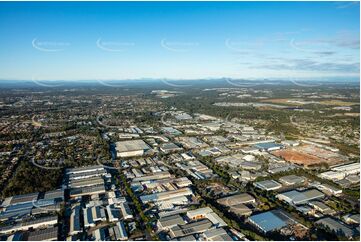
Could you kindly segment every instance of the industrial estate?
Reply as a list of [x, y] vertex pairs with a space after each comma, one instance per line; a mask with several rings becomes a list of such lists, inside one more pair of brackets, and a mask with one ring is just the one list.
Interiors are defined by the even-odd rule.
[[[189, 241], [258, 240], [359, 240], [359, 200], [360, 167], [359, 158], [359, 117], [358, 88], [334, 85], [310, 88], [293, 85], [282, 85], [271, 88], [265, 84], [250, 88], [236, 87], [216, 82], [213, 87], [174, 88], [162, 89], [129, 87], [125, 88], [112, 88], [100, 87], [96, 90], [87, 87], [75, 88], [68, 87], [52, 89], [41, 87], [29, 89], [1, 89], [1, 175], [0, 235], [2, 240], [185, 240]], [[229, 103], [243, 103], [248, 105], [234, 106]], [[295, 100], [302, 104], [294, 105]]]
[[226, 1], [128, 1], [16, 1], [0, 0], [0, 241], [360, 241], [360, 1], [299, 1], [246, 0]]

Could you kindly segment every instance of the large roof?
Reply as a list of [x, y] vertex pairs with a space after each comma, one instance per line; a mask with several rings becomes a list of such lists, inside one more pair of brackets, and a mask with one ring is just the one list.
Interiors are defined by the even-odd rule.
[[127, 141], [122, 141], [116, 142], [116, 151], [119, 152], [127, 152], [141, 150], [147, 150], [151, 148], [142, 140], [129, 140]]
[[301, 204], [307, 202], [311, 200], [318, 199], [324, 197], [324, 194], [316, 189], [311, 189], [309, 190], [300, 192], [296, 190], [294, 190], [280, 194], [290, 199], [295, 204]]
[[265, 181], [255, 182], [254, 184], [259, 187], [263, 189], [276, 189], [281, 187], [283, 186], [279, 183], [273, 180], [263, 180]]
[[166, 216], [168, 217], [163, 217], [159, 219], [159, 223], [164, 227], [171, 227], [177, 225], [181, 225], [185, 224], [185, 222], [182, 217], [178, 214], [174, 214], [176, 215]]
[[253, 146], [259, 149], [267, 149], [278, 148], [283, 147], [282, 145], [274, 143], [275, 142], [269, 142], [265, 143], [259, 143]]
[[57, 237], [58, 232], [58, 228], [56, 227], [52, 227], [48, 228], [41, 230], [30, 232], [28, 238], [29, 241], [41, 241], [48, 240], [46, 241], [53, 240], [57, 240], [58, 236]]
[[239, 204], [245, 203], [252, 202], [255, 198], [247, 193], [244, 193], [240, 194], [232, 195], [230, 196], [218, 199], [217, 202], [225, 206], [233, 206]]
[[249, 218], [252, 223], [259, 227], [262, 231], [267, 232], [275, 230], [280, 229], [286, 226], [290, 223], [294, 223], [294, 221], [286, 214], [283, 211], [279, 210], [274, 210], [266, 212], [260, 214], [254, 215]]
[[301, 176], [291, 175], [287, 175], [289, 176], [284, 176], [279, 179], [282, 183], [283, 182], [291, 184], [301, 183], [305, 181], [305, 178]]
[[332, 218], [328, 217], [324, 218], [323, 218], [317, 221], [316, 224], [319, 224], [329, 228], [329, 229], [333, 231], [337, 234], [341, 235], [345, 235], [347, 237], [352, 237], [353, 233], [352, 230], [343, 224]]

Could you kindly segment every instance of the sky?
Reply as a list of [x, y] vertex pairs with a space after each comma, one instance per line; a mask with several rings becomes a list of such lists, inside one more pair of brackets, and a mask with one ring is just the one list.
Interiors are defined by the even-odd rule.
[[223, 77], [249, 79], [318, 79], [322, 80], [339, 79], [346, 81], [359, 79], [360, 6], [358, 2], [152, 2], [0, 2], [0, 80], [114, 80], [152, 78], [187, 79], [219, 78]]

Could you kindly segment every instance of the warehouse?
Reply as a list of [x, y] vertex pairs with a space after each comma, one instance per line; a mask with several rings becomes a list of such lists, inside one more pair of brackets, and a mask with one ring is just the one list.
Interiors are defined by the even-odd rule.
[[96, 177], [103, 176], [107, 173], [104, 168], [103, 170], [98, 170], [90, 171], [74, 174], [69, 174], [68, 176], [68, 180], [70, 181], [74, 180], [85, 179], [93, 177]]
[[340, 196], [342, 194], [343, 190], [336, 187], [326, 184], [319, 184], [317, 185], [316, 186], [316, 187], [325, 193], [329, 195]]
[[287, 175], [289, 176], [284, 176], [279, 179], [280, 182], [287, 186], [290, 186], [304, 183], [307, 180], [303, 177], [294, 175]]
[[144, 155], [147, 151], [151, 150], [151, 147], [142, 140], [129, 140], [127, 141], [122, 141], [114, 143], [116, 144], [116, 145], [115, 149], [117, 153], [117, 157], [119, 158], [120, 157], [124, 158], [127, 157], [133, 157], [140, 156]]
[[259, 143], [253, 146], [256, 148], [262, 151], [272, 151], [277, 150], [283, 148], [283, 145], [274, 143], [275, 142], [269, 142], [265, 143]]
[[360, 165], [357, 161], [356, 163], [350, 163], [352, 164], [343, 165], [334, 167], [333, 166], [331, 170], [333, 171], [345, 173], [343, 174], [347, 175], [356, 174], [360, 173]]
[[233, 240], [223, 228], [213, 228], [208, 230], [203, 233], [203, 237], [204, 237], [206, 241], [233, 241]]
[[254, 203], [256, 202], [255, 198], [247, 193], [241, 193], [243, 194], [238, 194], [218, 199], [217, 202], [222, 205], [227, 206], [232, 206], [240, 204], [249, 203]]
[[25, 231], [31, 228], [34, 229], [41, 228], [54, 225], [57, 224], [57, 220], [58, 220], [57, 216], [48, 216], [46, 217], [38, 218], [28, 221], [20, 223], [18, 223], [14, 225], [5, 226], [0, 228], [0, 233], [5, 233], [5, 234], [17, 231]]
[[344, 219], [346, 223], [351, 224], [360, 224], [360, 214], [349, 214], [343, 217], [343, 219]]
[[345, 174], [343, 172], [335, 171], [328, 171], [324, 172], [318, 175], [321, 178], [330, 180], [334, 181], [338, 181], [343, 179], [345, 178]]
[[153, 202], [157, 202], [166, 200], [173, 199], [177, 197], [187, 196], [189, 195], [193, 195], [193, 193], [191, 189], [187, 188], [181, 188], [181, 189], [170, 191], [168, 191], [157, 193], [146, 195], [140, 196], [141, 201], [144, 203]]
[[164, 143], [160, 145], [160, 150], [165, 153], [169, 153], [183, 150], [182, 148], [173, 143]]
[[184, 225], [185, 223], [184, 219], [178, 214], [173, 215], [160, 218], [157, 222], [158, 231], [159, 230], [167, 230], [177, 225]]
[[170, 173], [167, 171], [161, 171], [163, 172], [159, 172], [144, 176], [134, 178], [132, 181], [135, 182], [149, 181], [161, 179], [170, 178], [172, 177]]
[[80, 207], [81, 206], [77, 205], [72, 210], [70, 217], [70, 229], [69, 234], [71, 235], [75, 235], [83, 231], [82, 230], [80, 223]]
[[229, 211], [237, 215], [238, 216], [249, 216], [251, 215], [253, 211], [250, 208], [243, 204], [236, 204], [238, 205], [234, 205], [230, 207], [229, 206]]
[[208, 207], [203, 207], [205, 208], [201, 208], [193, 210], [187, 212], [187, 217], [191, 220], [195, 220], [207, 218], [210, 221], [217, 227], [227, 226], [227, 224], [210, 208]]
[[325, 204], [321, 202], [316, 200], [317, 201], [312, 201], [307, 204], [309, 205], [315, 209], [316, 210], [322, 213], [322, 214], [329, 215], [327, 214], [332, 214], [336, 211], [333, 210]]
[[260, 189], [268, 191], [276, 190], [282, 188], [282, 185], [279, 183], [273, 180], [263, 180], [265, 181], [256, 182], [255, 181], [254, 186]]
[[116, 205], [114, 206], [119, 207], [122, 215], [123, 220], [132, 219], [133, 219], [133, 215], [131, 210], [127, 202], [123, 202], [123, 203], [118, 204], [120, 205]]
[[120, 210], [113, 205], [108, 205], [107, 204], [106, 209], [108, 216], [108, 218], [110, 222], [118, 222], [121, 217]]
[[262, 168], [262, 164], [259, 162], [253, 162], [245, 161], [240, 164], [240, 168], [244, 170], [260, 170]]
[[91, 177], [93, 178], [81, 179], [73, 180], [69, 182], [68, 187], [71, 188], [77, 188], [88, 187], [98, 185], [104, 185], [104, 179], [101, 177]]
[[116, 241], [118, 240], [123, 241], [128, 240], [128, 236], [123, 222], [121, 221], [119, 222], [117, 222], [115, 226], [108, 229], [111, 242], [112, 241]]
[[98, 206], [93, 206], [95, 207], [90, 207], [83, 209], [84, 225], [86, 228], [95, 226], [96, 224], [96, 222], [105, 221], [106, 219], [105, 212], [103, 208]]
[[321, 192], [316, 189], [311, 189], [309, 190], [308, 190], [300, 192], [296, 190], [294, 190], [280, 194], [276, 195], [277, 198], [288, 203], [292, 205], [299, 205], [304, 204], [308, 202], [316, 199], [320, 199], [324, 198], [325, 195]]
[[173, 136], [180, 135], [183, 133], [178, 130], [172, 127], [162, 127], [161, 130], [164, 133], [170, 135], [175, 135]]
[[105, 193], [105, 189], [104, 185], [98, 185], [94, 186], [81, 188], [76, 188], [71, 190], [70, 194], [70, 198], [78, 198], [82, 196], [91, 195], [95, 195]]
[[52, 228], [41, 229], [43, 230], [34, 231], [30, 232], [28, 236], [28, 241], [54, 241], [58, 240], [58, 227], [50, 227]]
[[202, 233], [204, 232], [213, 226], [212, 221], [211, 223], [208, 219], [204, 219], [202, 220], [201, 220], [193, 222], [183, 225], [177, 225], [171, 228], [170, 229], [169, 234], [171, 237], [172, 238], [181, 237], [189, 235], [198, 233]]
[[28, 193], [30, 194], [17, 195], [10, 197], [5, 198], [1, 205], [3, 207], [7, 207], [11, 205], [14, 205], [28, 203], [34, 201], [36, 201], [38, 198], [39, 193]]
[[66, 170], [66, 174], [68, 175], [73, 174], [80, 174], [89, 172], [93, 172], [97, 171], [104, 172], [105, 170], [103, 165], [95, 165], [93, 166], [80, 167], [74, 168], [70, 168]]
[[334, 219], [330, 217], [325, 217], [327, 218], [323, 218], [317, 221], [316, 222], [315, 224], [322, 226], [320, 227], [325, 227], [332, 231], [337, 235], [344, 236], [350, 239], [351, 238], [353, 237], [353, 231], [345, 225]]
[[249, 222], [259, 229], [261, 231], [264, 233], [270, 232], [276, 230], [278, 230], [285, 227], [289, 224], [294, 224], [295, 222], [291, 217], [284, 212], [280, 210], [273, 210], [271, 211], [265, 212], [260, 214], [254, 215], [249, 218]]
[[64, 191], [61, 189], [56, 189], [58, 190], [54, 190], [45, 192], [44, 197], [44, 199], [53, 199], [57, 201], [63, 201], [64, 199]]

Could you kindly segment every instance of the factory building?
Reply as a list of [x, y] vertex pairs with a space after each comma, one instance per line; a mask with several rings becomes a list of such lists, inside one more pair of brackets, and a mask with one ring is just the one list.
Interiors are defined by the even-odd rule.
[[258, 188], [263, 190], [270, 191], [276, 190], [282, 188], [282, 185], [279, 183], [273, 180], [263, 180], [265, 181], [256, 182], [255, 181], [254, 186]]
[[294, 190], [276, 195], [277, 198], [288, 203], [292, 205], [298, 205], [305, 204], [310, 201], [317, 199], [320, 199], [324, 198], [325, 195], [321, 192], [316, 189], [309, 189], [311, 190], [302, 191], [302, 192], [295, 190]]
[[151, 150], [151, 147], [142, 140], [127, 140], [129, 141], [124, 141], [116, 142], [116, 146], [115, 149], [117, 153], [117, 157], [125, 158], [126, 157], [133, 157], [140, 156], [144, 155], [147, 151]]

